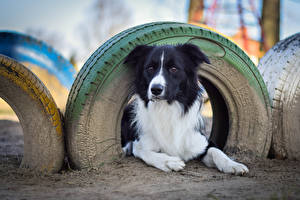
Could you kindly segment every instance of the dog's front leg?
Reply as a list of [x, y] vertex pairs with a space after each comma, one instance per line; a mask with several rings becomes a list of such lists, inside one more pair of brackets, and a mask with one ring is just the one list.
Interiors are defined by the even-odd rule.
[[206, 166], [211, 167], [215, 167], [220, 171], [224, 172], [225, 173], [229, 173], [237, 175], [241, 175], [245, 174], [249, 172], [248, 168], [243, 164], [236, 162], [232, 160], [224, 153], [220, 150], [214, 147], [210, 147], [207, 151], [207, 153], [202, 160]]
[[160, 153], [158, 149], [153, 148], [149, 148], [149, 146], [145, 147], [144, 148], [142, 144], [141, 146], [141, 141], [137, 141], [139, 142], [134, 142], [133, 147], [133, 152], [134, 156], [139, 158], [149, 165], [153, 166], [157, 168], [166, 172], [173, 171], [171, 170], [177, 171], [181, 170], [185, 167], [185, 163], [179, 158], [174, 156], [170, 156], [164, 153]]

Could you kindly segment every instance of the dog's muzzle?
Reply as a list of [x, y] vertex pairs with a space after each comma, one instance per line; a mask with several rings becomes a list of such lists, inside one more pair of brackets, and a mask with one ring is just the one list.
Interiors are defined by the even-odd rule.
[[150, 99], [151, 101], [162, 100], [164, 99], [164, 89], [165, 89], [163, 85], [159, 84], [153, 84], [150, 89]]
[[153, 86], [152, 84], [151, 91], [152, 95], [156, 96], [160, 96], [162, 93], [164, 89], [164, 87], [160, 84], [154, 84]]

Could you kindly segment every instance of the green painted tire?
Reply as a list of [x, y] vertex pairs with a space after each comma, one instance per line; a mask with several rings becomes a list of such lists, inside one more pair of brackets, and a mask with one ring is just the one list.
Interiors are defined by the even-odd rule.
[[120, 125], [123, 109], [130, 97], [132, 86], [133, 74], [128, 67], [122, 64], [124, 59], [137, 44], [165, 44], [192, 43], [198, 45], [209, 57], [212, 64], [208, 65], [203, 64], [199, 74], [211, 100], [214, 115], [211, 137], [216, 143], [228, 153], [234, 153], [239, 152], [253, 155], [266, 157], [270, 147], [270, 104], [268, 94], [264, 83], [257, 69], [246, 54], [231, 41], [220, 35], [207, 29], [183, 23], [165, 22], [158, 22], [138, 26], [127, 30], [113, 37], [96, 50], [81, 69], [72, 87], [68, 98], [66, 110], [66, 135], [68, 156], [73, 167], [80, 169], [99, 166], [104, 162], [110, 161], [118, 157], [121, 153], [120, 138]]
[[23, 130], [24, 140], [24, 155], [22, 160], [21, 167], [29, 168], [33, 170], [45, 172], [58, 172], [62, 167], [65, 154], [64, 138], [63, 125], [60, 113], [50, 93], [42, 82], [27, 68], [13, 59], [0, 54], [0, 97], [4, 99], [12, 108], [18, 117]]

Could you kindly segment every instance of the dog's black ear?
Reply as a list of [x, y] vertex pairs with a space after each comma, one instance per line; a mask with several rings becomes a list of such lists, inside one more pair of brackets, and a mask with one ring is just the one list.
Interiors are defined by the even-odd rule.
[[153, 47], [152, 46], [144, 45], [138, 45], [128, 54], [124, 61], [124, 64], [127, 64], [133, 67], [136, 67], [137, 63], [141, 61], [141, 60], [145, 58], [145, 55], [147, 55]]
[[210, 64], [210, 62], [207, 56], [201, 51], [199, 47], [193, 44], [185, 43], [187, 44], [177, 45], [176, 48], [190, 58], [193, 63], [197, 66], [202, 63], [204, 62]]

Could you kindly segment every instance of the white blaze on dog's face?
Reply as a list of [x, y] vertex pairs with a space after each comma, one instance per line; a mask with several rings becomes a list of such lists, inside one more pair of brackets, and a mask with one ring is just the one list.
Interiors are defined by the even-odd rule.
[[154, 76], [149, 85], [148, 90], [148, 99], [153, 101], [157, 99], [159, 99], [165, 95], [166, 81], [163, 73], [164, 57], [164, 51], [163, 51], [160, 58], [159, 68], [158, 68], [159, 70], [155, 76]]

